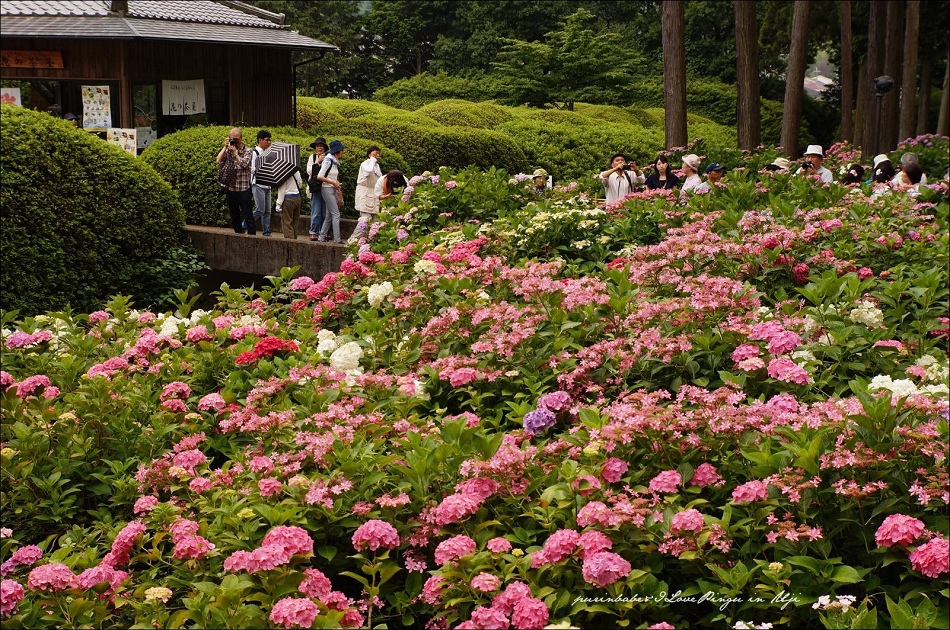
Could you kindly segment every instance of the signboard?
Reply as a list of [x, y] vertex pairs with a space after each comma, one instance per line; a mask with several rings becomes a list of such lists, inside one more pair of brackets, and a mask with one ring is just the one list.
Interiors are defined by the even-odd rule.
[[0, 67], [7, 68], [57, 69], [64, 69], [61, 52], [56, 51], [30, 51], [0, 50]]
[[204, 80], [180, 81], [166, 81], [162, 80], [162, 114], [167, 115], [190, 115], [202, 113], [206, 113], [206, 106]]
[[136, 129], [114, 128], [109, 128], [107, 132], [107, 142], [115, 144], [133, 156], [137, 155], [136, 136]]
[[92, 86], [82, 85], [81, 90], [81, 98], [83, 107], [82, 126], [86, 131], [105, 131], [112, 126], [110, 92], [109, 86]]
[[0, 90], [0, 102], [17, 106], [22, 106], [20, 87], [2, 87]]
[[137, 146], [140, 149], [144, 149], [157, 139], [157, 131], [151, 127], [136, 127], [134, 131], [136, 132]]

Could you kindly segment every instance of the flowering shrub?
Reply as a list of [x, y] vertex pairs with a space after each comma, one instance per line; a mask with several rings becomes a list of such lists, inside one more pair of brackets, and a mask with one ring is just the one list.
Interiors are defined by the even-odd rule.
[[[120, 298], [91, 315], [56, 313], [20, 320], [2, 316], [2, 504], [0, 613], [10, 625], [210, 627], [570, 627], [792, 627], [947, 626], [948, 410], [947, 184], [939, 179], [917, 200], [749, 171], [729, 174], [727, 186], [682, 204], [636, 195], [607, 210], [572, 190], [553, 191], [550, 200], [597, 214], [585, 237], [602, 244], [597, 252], [519, 241], [508, 216], [528, 210], [511, 199], [523, 190], [503, 173], [443, 172], [416, 181], [406, 199], [391, 201], [339, 271], [316, 281], [282, 273], [268, 289], [223, 290], [213, 311], [137, 312]], [[616, 225], [653, 217], [654, 228], [619, 239]]]

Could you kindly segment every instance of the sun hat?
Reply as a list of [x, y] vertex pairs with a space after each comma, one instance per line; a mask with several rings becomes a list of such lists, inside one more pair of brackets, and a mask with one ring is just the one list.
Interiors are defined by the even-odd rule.
[[785, 170], [789, 169], [791, 165], [790, 161], [786, 158], [782, 157], [777, 157], [772, 164], [780, 169], [785, 169]]
[[808, 145], [806, 150], [804, 153], [805, 156], [812, 155], [816, 155], [824, 158], [823, 150], [820, 145]]
[[886, 154], [878, 154], [873, 161], [873, 168], [877, 168], [881, 163], [890, 161], [889, 158]]
[[338, 140], [332, 140], [327, 151], [331, 154], [335, 154], [340, 152], [344, 150], [344, 146], [342, 142]]
[[694, 170], [698, 170], [700, 166], [701, 161], [698, 155], [693, 154], [689, 154], [682, 157], [682, 163], [687, 166], [688, 166]]
[[715, 171], [721, 171], [724, 169], [723, 168], [720, 164], [716, 163], [712, 163], [706, 167], [705, 172], [707, 174], [708, 174]]
[[64, 119], [67, 120], [78, 120], [79, 118], [78, 116], [70, 112], [65, 114]]
[[546, 170], [542, 168], [537, 168], [533, 173], [533, 178], [543, 177], [546, 178], [548, 177], [548, 174]]
[[326, 141], [325, 138], [321, 137], [317, 137], [314, 142], [309, 145], [311, 148], [315, 149], [317, 145], [321, 145], [327, 148], [328, 146]]

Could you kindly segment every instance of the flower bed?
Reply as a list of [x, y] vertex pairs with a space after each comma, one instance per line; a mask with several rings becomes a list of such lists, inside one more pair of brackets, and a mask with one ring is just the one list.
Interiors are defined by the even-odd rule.
[[385, 627], [809, 627], [946, 626], [948, 555], [948, 224], [947, 181], [938, 179], [916, 200], [899, 193], [871, 199], [868, 191], [751, 170], [730, 173], [725, 187], [682, 204], [643, 193], [604, 209], [570, 186], [538, 199], [503, 172], [448, 171], [416, 177], [403, 198], [388, 206], [339, 271], [316, 281], [285, 271], [263, 290], [222, 290], [214, 311], [140, 312], [122, 298], [89, 315], [58, 312], [17, 322], [4, 315], [2, 454], [3, 523], [0, 613], [8, 626]]

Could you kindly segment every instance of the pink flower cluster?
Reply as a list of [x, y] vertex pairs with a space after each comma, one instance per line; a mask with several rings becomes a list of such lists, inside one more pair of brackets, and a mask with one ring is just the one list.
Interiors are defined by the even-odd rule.
[[669, 470], [658, 473], [649, 483], [649, 491], [657, 493], [677, 493], [683, 482], [681, 476], [676, 470]]
[[619, 458], [611, 457], [605, 463], [601, 471], [601, 476], [607, 483], [615, 483], [619, 481], [629, 468], [628, 464]]
[[760, 500], [764, 500], [768, 498], [768, 488], [766, 484], [758, 480], [754, 480], [743, 484], [734, 489], [732, 496], [732, 500], [737, 503], [753, 502]]
[[224, 561], [224, 570], [233, 572], [246, 571], [251, 574], [261, 570], [270, 570], [289, 562], [293, 555], [309, 555], [313, 553], [313, 540], [304, 529], [294, 526], [276, 526], [264, 538], [260, 547], [251, 552], [240, 550], [233, 553]]
[[463, 535], [458, 535], [442, 542], [436, 547], [434, 559], [437, 565], [442, 566], [450, 562], [453, 562], [476, 551], [476, 544], [474, 540], [467, 536]]
[[41, 548], [35, 545], [29, 545], [20, 548], [13, 552], [9, 559], [0, 564], [0, 577], [5, 577], [15, 569], [20, 566], [31, 566], [42, 557], [43, 553]]
[[892, 514], [885, 519], [875, 533], [875, 541], [879, 547], [890, 547], [898, 545], [905, 546], [913, 544], [925, 531], [925, 524], [918, 519], [902, 514]]
[[135, 539], [145, 533], [146, 529], [145, 525], [138, 519], [129, 523], [119, 532], [114, 541], [111, 549], [102, 560], [101, 564], [107, 564], [113, 567], [119, 567], [128, 563], [135, 543]]
[[529, 587], [520, 581], [508, 585], [504, 591], [493, 598], [491, 607], [479, 607], [474, 610], [470, 619], [458, 625], [459, 629], [494, 629], [514, 627], [519, 630], [538, 629], [545, 627], [548, 623], [549, 613], [546, 605], [540, 600], [533, 597]]
[[318, 605], [306, 598], [296, 598], [286, 597], [275, 603], [271, 611], [270, 620], [274, 623], [287, 628], [310, 628], [320, 611]]
[[354, 533], [352, 537], [353, 546], [358, 550], [369, 549], [374, 552], [380, 548], [395, 549], [399, 544], [399, 535], [397, 530], [393, 526], [386, 522], [376, 519], [372, 519], [362, 524]]
[[56, 592], [79, 586], [78, 579], [66, 565], [61, 563], [52, 563], [35, 567], [29, 574], [27, 584], [30, 590]]
[[705, 524], [702, 513], [695, 509], [689, 509], [676, 513], [672, 518], [670, 528], [670, 533], [677, 534], [684, 532], [690, 532], [697, 533], [703, 530]]
[[20, 349], [41, 343], [52, 339], [52, 335], [49, 331], [41, 330], [31, 334], [21, 331], [17, 331], [8, 336], [5, 340], [5, 344], [8, 349]]
[[937, 578], [941, 575], [950, 571], [950, 540], [942, 537], [935, 537], [912, 552], [909, 557], [913, 570], [932, 578]]
[[25, 595], [25, 591], [22, 585], [15, 580], [9, 579], [5, 579], [0, 582], [0, 616], [5, 617], [11, 616], [16, 610], [19, 603]]
[[197, 534], [199, 527], [199, 523], [186, 519], [178, 519], [169, 528], [174, 545], [173, 557], [180, 559], [200, 559], [215, 548], [214, 544]]
[[716, 469], [716, 468], [707, 462], [705, 462], [696, 468], [690, 483], [701, 488], [708, 486], [721, 486], [726, 482]]
[[582, 571], [583, 578], [589, 583], [603, 588], [628, 576], [632, 569], [630, 563], [617, 554], [611, 552], [603, 551], [591, 555], [584, 560]]
[[563, 560], [571, 555], [577, 547], [580, 538], [580, 534], [574, 530], [566, 529], [555, 531], [545, 542], [542, 549], [532, 555], [531, 568], [535, 569], [550, 564], [554, 564]]

